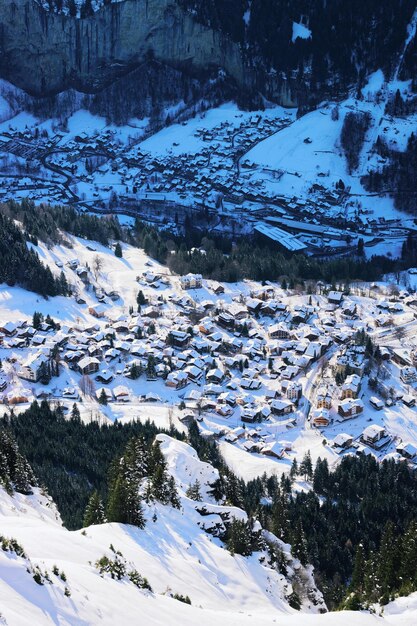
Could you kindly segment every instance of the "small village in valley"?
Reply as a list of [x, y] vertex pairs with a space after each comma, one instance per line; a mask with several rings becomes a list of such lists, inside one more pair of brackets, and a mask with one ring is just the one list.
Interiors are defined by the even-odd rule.
[[216, 439], [225, 458], [237, 473], [248, 479], [266, 471], [279, 474], [290, 472], [295, 460], [326, 458], [333, 465], [341, 455], [372, 455], [379, 460], [387, 458], [405, 459], [412, 467], [417, 466], [416, 396], [417, 374], [417, 297], [412, 290], [413, 270], [399, 281], [331, 286], [318, 282], [306, 283], [305, 289], [290, 289], [287, 284], [247, 281], [234, 284], [205, 280], [199, 274], [175, 275], [134, 247], [119, 244], [121, 257], [98, 243], [72, 238], [73, 249], [39, 247], [43, 260], [56, 273], [63, 271], [73, 290], [72, 304], [63, 307], [59, 297], [46, 301], [30, 293], [20, 309], [19, 287], [2, 287], [0, 314], [1, 401], [6, 413], [24, 411], [34, 400], [60, 406], [65, 415], [102, 423], [153, 420], [159, 427], [183, 429], [195, 418], [204, 437]]

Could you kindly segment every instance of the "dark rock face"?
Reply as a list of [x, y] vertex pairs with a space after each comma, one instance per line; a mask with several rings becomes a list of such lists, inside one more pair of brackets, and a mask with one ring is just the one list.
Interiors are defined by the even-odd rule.
[[163, 63], [191, 74], [196, 74], [215, 68], [222, 68], [241, 87], [251, 87], [253, 83], [252, 73], [246, 70], [239, 46], [226, 36], [195, 21], [172, 0], [128, 0], [118, 3], [105, 5], [91, 17], [81, 19], [48, 13], [33, 0], [0, 0], [0, 75], [32, 95], [38, 96], [56, 93], [71, 87], [90, 93], [99, 91], [119, 77], [133, 70], [151, 56]]

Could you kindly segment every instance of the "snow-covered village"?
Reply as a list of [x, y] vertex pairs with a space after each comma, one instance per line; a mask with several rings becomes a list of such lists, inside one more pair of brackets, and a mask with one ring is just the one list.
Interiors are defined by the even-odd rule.
[[273, 0], [0, 0], [0, 626], [206, 626], [416, 626], [417, 612], [417, 12], [415, 0], [331, 1]]
[[[139, 250], [122, 243], [120, 258], [100, 244], [71, 238], [72, 249], [39, 247], [42, 258], [57, 275], [62, 270], [75, 292], [70, 306], [59, 297], [47, 302], [18, 288], [2, 288], [0, 314], [2, 378], [1, 393], [5, 411], [22, 411], [34, 400], [46, 399], [68, 414], [78, 410], [83, 420], [113, 421], [152, 420], [163, 428], [173, 424], [180, 429], [195, 418], [203, 434], [218, 440], [223, 454], [234, 470], [246, 479], [268, 472], [290, 472], [295, 459], [300, 463], [307, 452], [315, 460], [326, 457], [331, 465], [343, 454], [372, 455], [380, 461], [386, 458], [406, 459], [412, 465], [417, 454], [416, 407], [417, 361], [417, 296], [395, 283], [355, 283], [335, 289], [320, 282], [308, 284], [305, 294], [277, 283], [246, 281], [234, 284], [204, 280], [200, 274], [175, 275]], [[401, 283], [413, 284], [414, 273], [401, 277]]]

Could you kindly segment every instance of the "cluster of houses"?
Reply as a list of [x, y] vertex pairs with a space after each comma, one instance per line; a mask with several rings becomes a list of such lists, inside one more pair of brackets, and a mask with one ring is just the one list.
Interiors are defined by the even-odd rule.
[[[367, 413], [367, 405], [380, 411], [386, 406], [377, 393], [364, 403], [363, 395], [367, 387], [366, 348], [355, 340], [357, 329], [364, 330], [367, 321], [345, 317], [351, 299], [333, 290], [323, 296], [289, 295], [273, 285], [251, 285], [244, 291], [212, 281], [204, 281], [199, 273], [176, 277], [149, 268], [137, 278], [144, 295], [139, 310], [123, 314], [112, 304], [118, 294], [93, 285], [96, 303], [80, 303], [90, 315], [70, 325], [58, 325], [45, 319], [34, 328], [29, 320], [6, 321], [0, 325], [0, 351], [3, 363], [0, 373], [0, 398], [10, 405], [27, 402], [34, 398], [53, 397], [69, 403], [87, 394], [93, 402], [112, 403], [168, 402], [187, 407], [196, 419], [210, 423], [212, 428], [248, 451], [279, 457], [285, 454], [285, 446], [278, 447], [276, 437], [271, 438], [268, 428], [271, 424], [281, 432], [304, 424], [304, 417], [308, 417], [311, 427], [321, 429], [346, 422]], [[393, 349], [384, 354], [381, 348], [381, 357], [398, 365], [399, 381], [408, 386], [417, 380], [416, 355]], [[369, 424], [355, 443], [376, 449], [384, 448], [388, 440], [376, 424]], [[413, 390], [408, 389], [402, 399], [410, 408], [417, 402]], [[343, 451], [350, 446], [338, 436], [334, 447]], [[71, 270], [76, 271], [82, 266], [74, 261]]]

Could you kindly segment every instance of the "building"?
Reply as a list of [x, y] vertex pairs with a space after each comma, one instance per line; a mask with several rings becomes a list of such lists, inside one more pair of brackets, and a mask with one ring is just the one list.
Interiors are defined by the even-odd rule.
[[311, 418], [311, 424], [316, 427], [324, 427], [328, 426], [331, 422], [329, 410], [325, 408], [318, 408], [313, 411]]
[[415, 367], [411, 366], [406, 366], [401, 368], [400, 375], [401, 380], [406, 384], [414, 383], [417, 379], [417, 371]]
[[346, 449], [351, 447], [353, 443], [353, 437], [350, 435], [345, 433], [341, 433], [337, 435], [333, 441], [333, 447], [336, 447], [342, 449]]
[[18, 376], [23, 379], [33, 382], [37, 382], [42, 374], [42, 370], [44, 367], [48, 367], [49, 359], [45, 354], [39, 353], [29, 357], [22, 365], [18, 372]]
[[189, 273], [189, 274], [180, 277], [180, 284], [183, 290], [202, 288], [202, 275], [198, 274], [193, 274]]
[[364, 408], [363, 402], [359, 399], [345, 398], [347, 399], [342, 400], [339, 405], [338, 410], [339, 415], [345, 419], [350, 419], [355, 417], [363, 412]]
[[294, 406], [292, 402], [288, 400], [284, 399], [274, 399], [271, 404], [271, 410], [274, 415], [281, 416], [286, 415], [294, 411]]
[[343, 400], [346, 398], [357, 398], [360, 390], [361, 382], [360, 378], [357, 374], [353, 374], [348, 376], [342, 386], [341, 400]]
[[361, 438], [364, 443], [368, 445], [374, 446], [376, 444], [386, 436], [386, 432], [384, 428], [376, 424], [372, 424], [365, 429], [362, 434]]
[[93, 357], [84, 357], [78, 362], [77, 367], [81, 374], [86, 375], [97, 372], [99, 368], [100, 362], [97, 358]]

